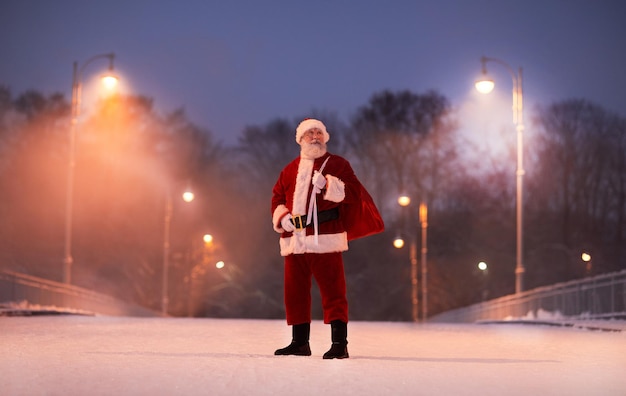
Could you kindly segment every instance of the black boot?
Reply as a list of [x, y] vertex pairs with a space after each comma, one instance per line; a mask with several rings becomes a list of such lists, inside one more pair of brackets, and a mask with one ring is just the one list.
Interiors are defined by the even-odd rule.
[[330, 349], [323, 355], [323, 359], [340, 359], [349, 358], [347, 347], [347, 323], [343, 322], [339, 320], [334, 320], [336, 321], [331, 321], [331, 333], [332, 345]]
[[310, 329], [310, 323], [303, 323], [303, 324], [292, 325], [292, 340], [291, 344], [284, 348], [279, 349], [275, 351], [275, 355], [287, 355], [306, 356], [310, 356], [311, 352], [309, 343]]

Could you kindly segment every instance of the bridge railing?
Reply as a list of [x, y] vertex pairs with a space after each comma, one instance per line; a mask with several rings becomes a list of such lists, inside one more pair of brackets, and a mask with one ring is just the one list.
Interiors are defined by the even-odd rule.
[[[626, 269], [622, 271], [533, 289], [517, 294], [510, 295], [442, 313], [429, 318], [429, 322], [472, 322], [490, 320], [541, 319], [543, 314], [551, 318], [590, 319], [626, 318]], [[113, 298], [113, 297], [75, 286], [5, 270], [0, 270], [0, 305], [25, 306], [38, 306], [43, 309], [56, 309], [61, 311], [118, 316], [159, 316], [158, 312]]]
[[123, 316], [158, 316], [159, 313], [137, 305], [128, 303], [94, 291], [79, 287], [6, 270], [0, 270], [0, 305], [8, 309], [31, 309], [35, 308], [42, 311], [50, 311], [100, 315]]
[[622, 271], [600, 275], [579, 280], [555, 284], [530, 290], [520, 293], [506, 296], [442, 313], [428, 319], [432, 322], [471, 322], [491, 320], [521, 320], [526, 319], [533, 320], [545, 318], [591, 319], [626, 318], [626, 269]]

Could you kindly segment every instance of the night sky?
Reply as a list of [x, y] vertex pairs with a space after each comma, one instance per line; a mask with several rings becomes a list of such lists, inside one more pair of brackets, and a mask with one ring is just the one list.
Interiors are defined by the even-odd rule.
[[[334, 112], [345, 121], [376, 92], [410, 90], [419, 94], [433, 89], [446, 96], [454, 107], [461, 108], [476, 95], [472, 84], [480, 73], [480, 56], [485, 55], [503, 60], [514, 68], [523, 67], [525, 104], [529, 115], [534, 106], [580, 97], [626, 117], [626, 2], [619, 0], [509, 0], [324, 1], [190, 0], [178, 1], [122, 0], [101, 1], [29, 0], [0, 0], [0, 83], [9, 86], [15, 96], [31, 88], [47, 94], [61, 92], [70, 97], [73, 61], [83, 62], [97, 54], [116, 52], [115, 67], [122, 79], [124, 92], [153, 97], [158, 110], [167, 113], [183, 107], [193, 122], [212, 131], [222, 141], [231, 145], [246, 125], [262, 125], [276, 117], [295, 118], [315, 110]], [[504, 68], [494, 63], [488, 67], [506, 108], [510, 110], [511, 79]], [[86, 80], [106, 70], [107, 61], [101, 60], [84, 69]]]

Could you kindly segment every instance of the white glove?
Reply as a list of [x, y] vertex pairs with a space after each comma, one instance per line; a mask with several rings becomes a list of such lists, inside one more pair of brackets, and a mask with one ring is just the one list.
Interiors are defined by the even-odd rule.
[[281, 220], [281, 225], [283, 229], [287, 232], [291, 232], [295, 231], [295, 226], [291, 221], [292, 217], [291, 214], [286, 214]]
[[316, 187], [321, 191], [326, 185], [326, 179], [324, 175], [317, 171], [315, 171], [312, 178], [312, 184]]

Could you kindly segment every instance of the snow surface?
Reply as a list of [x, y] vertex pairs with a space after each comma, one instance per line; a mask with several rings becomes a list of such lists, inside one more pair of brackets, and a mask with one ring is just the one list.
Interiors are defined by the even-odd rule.
[[428, 324], [369, 322], [350, 322], [349, 327], [349, 360], [324, 360], [320, 358], [330, 345], [330, 328], [318, 321], [312, 323], [311, 345], [313, 357], [273, 356], [273, 350], [290, 342], [290, 327], [279, 320], [144, 318], [62, 315], [58, 316], [0, 317], [0, 395], [402, 395], [626, 395], [626, 331], [592, 331], [584, 328], [520, 324]]

